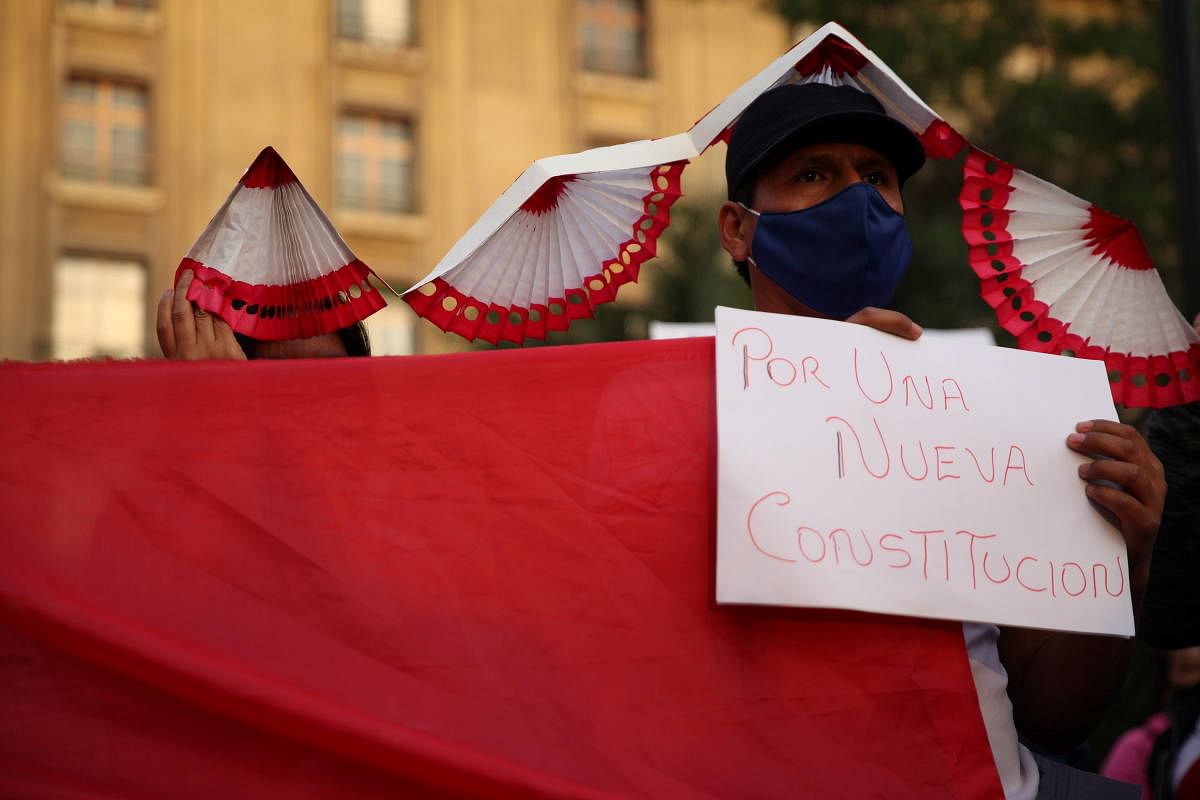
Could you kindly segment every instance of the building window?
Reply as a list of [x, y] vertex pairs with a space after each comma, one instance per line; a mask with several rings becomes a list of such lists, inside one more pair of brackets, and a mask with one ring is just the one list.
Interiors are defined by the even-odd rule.
[[62, 174], [66, 177], [97, 182], [130, 185], [142, 185], [148, 182], [149, 149], [147, 140], [148, 122], [148, 94], [145, 87], [137, 84], [96, 78], [70, 77], [65, 87], [61, 115], [60, 160]]
[[367, 330], [373, 356], [398, 355], [410, 355], [415, 352], [417, 316], [406, 304], [399, 302], [392, 302], [363, 320]]
[[337, 34], [339, 39], [365, 43], [379, 48], [394, 49], [410, 46], [415, 43], [414, 0], [337, 0]]
[[645, 3], [641, 0], [577, 0], [578, 26], [581, 45], [582, 65], [584, 70], [635, 76], [647, 76]]
[[393, 213], [413, 213], [415, 209], [414, 172], [414, 137], [411, 123], [401, 118], [362, 112], [346, 112], [339, 118], [337, 144], [338, 203], [343, 208]]
[[145, 270], [139, 262], [94, 257], [71, 256], [61, 258], [55, 267], [52, 342], [52, 356], [56, 359], [88, 358], [101, 356], [124, 357], [142, 357], [145, 353], [145, 330], [147, 302], [147, 279]]
[[157, 4], [157, 0], [64, 0], [66, 5], [73, 6], [87, 6], [99, 8], [111, 8], [126, 9], [138, 11], [146, 11], [153, 10]]

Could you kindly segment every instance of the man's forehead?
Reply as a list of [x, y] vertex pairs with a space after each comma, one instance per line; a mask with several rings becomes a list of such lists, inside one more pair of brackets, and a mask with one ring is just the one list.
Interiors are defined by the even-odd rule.
[[344, 357], [348, 355], [345, 345], [336, 333], [330, 333], [308, 338], [277, 341], [263, 341], [257, 343], [255, 354], [258, 359], [310, 358]]
[[784, 166], [792, 166], [805, 162], [833, 162], [848, 161], [857, 166], [880, 166], [894, 171], [894, 165], [880, 152], [866, 145], [850, 142], [828, 142], [806, 145], [793, 149], [771, 164], [767, 165], [765, 172]]

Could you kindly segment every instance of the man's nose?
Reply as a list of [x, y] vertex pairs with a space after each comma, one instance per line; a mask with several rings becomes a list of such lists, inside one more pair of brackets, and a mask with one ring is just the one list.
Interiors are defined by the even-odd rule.
[[852, 166], [847, 165], [838, 171], [836, 183], [836, 189], [840, 191], [856, 183], [860, 183], [864, 182], [857, 169]]

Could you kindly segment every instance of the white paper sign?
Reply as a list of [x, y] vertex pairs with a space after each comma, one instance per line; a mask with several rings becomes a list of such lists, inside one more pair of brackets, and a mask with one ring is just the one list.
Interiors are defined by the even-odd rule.
[[[651, 320], [648, 325], [648, 338], [654, 340], [715, 336], [715, 323], [695, 322], [680, 323]], [[925, 340], [953, 340], [966, 344], [973, 344], [977, 346], [993, 346], [997, 343], [990, 329], [981, 327], [960, 329], [936, 329], [925, 327], [922, 336]]]
[[704, 337], [713, 336], [715, 332], [715, 324], [700, 322], [686, 323], [666, 322], [651, 320], [648, 326], [648, 338], [653, 340]]
[[1134, 634], [1126, 551], [1119, 533], [1086, 498], [1076, 467], [1086, 460], [1066, 447], [1065, 440], [1081, 419], [1116, 419], [1103, 363], [944, 340], [910, 342], [857, 325], [719, 307], [715, 340], [719, 447], [717, 602], [837, 608], [1128, 636]]

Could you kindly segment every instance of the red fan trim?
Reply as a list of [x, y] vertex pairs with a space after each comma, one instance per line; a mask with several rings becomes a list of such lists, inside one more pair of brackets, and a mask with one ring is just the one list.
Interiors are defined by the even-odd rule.
[[947, 123], [940, 119], [935, 119], [918, 138], [928, 157], [936, 159], [944, 159], [953, 158], [968, 145], [967, 140]]
[[[1128, 407], [1166, 407], [1200, 400], [1200, 343], [1186, 350], [1146, 357], [1113, 352], [1070, 331], [1070, 323], [1050, 316], [1048, 306], [1037, 299], [1032, 285], [1021, 277], [1025, 265], [1013, 256], [1012, 236], [1007, 229], [1009, 213], [1005, 208], [1011, 192], [1012, 166], [972, 146], [964, 166], [964, 182], [959, 198], [963, 212], [962, 234], [968, 245], [968, 261], [981, 282], [980, 296], [995, 310], [1000, 326], [1017, 337], [1018, 348], [1032, 351], [1101, 360], [1105, 363], [1114, 400]], [[1086, 227], [1095, 251], [1130, 269], [1154, 269], [1134, 227], [1128, 222], [1092, 206], [1091, 220]]]
[[284, 161], [272, 147], [268, 146], [261, 151], [242, 177], [240, 181], [242, 185], [248, 188], [273, 188], [287, 184], [299, 182], [295, 175]]
[[[723, 142], [728, 146], [736, 120], [728, 125], [713, 138], [705, 147], [701, 154], [702, 154], [719, 141]], [[689, 129], [693, 128], [719, 106], [715, 105], [704, 114], [693, 122]]]
[[[835, 35], [830, 35], [796, 64], [793, 70], [805, 77], [818, 73], [827, 67], [839, 78], [855, 77], [868, 62], [867, 57], [851, 45]], [[936, 118], [918, 138], [929, 157], [937, 159], [947, 159], [955, 156], [969, 143], [946, 122]], [[721, 135], [727, 135], [732, 126]]]
[[567, 184], [576, 180], [578, 176], [571, 174], [551, 177], [544, 183], [520, 206], [521, 210], [537, 215], [544, 214], [557, 207], [559, 200], [565, 191]]
[[719, 141], [728, 146], [730, 142], [736, 122], [736, 121], [722, 130], [708, 145], [705, 149], [707, 149], [715, 144]]
[[829, 35], [822, 42], [799, 61], [795, 66], [795, 70], [803, 76], [815, 74], [828, 66], [837, 77], [856, 76], [859, 71], [867, 62], [867, 57], [851, 45], [835, 35]]
[[670, 223], [670, 206], [682, 195], [680, 183], [681, 175], [687, 160], [657, 166], [651, 173], [654, 188], [643, 197], [643, 214], [631, 227], [631, 237], [619, 245], [615, 257], [604, 262], [599, 272], [585, 277], [582, 287], [567, 290], [564, 297], [552, 298], [528, 308], [514, 305], [506, 308], [465, 294], [442, 278], [437, 278], [405, 294], [403, 298], [418, 315], [427, 319], [444, 331], [453, 332], [471, 341], [479, 338], [495, 345], [502, 340], [520, 344], [529, 338], [543, 340], [548, 332], [566, 330], [573, 319], [593, 317], [596, 305], [614, 300], [620, 286], [638, 280], [641, 265], [656, 255], [658, 238]]
[[1090, 218], [1083, 228], [1087, 233], [1085, 238], [1092, 245], [1095, 253], [1107, 257], [1120, 266], [1134, 270], [1151, 270], [1155, 268], [1152, 260], [1136, 227], [1130, 222], [1093, 205], [1089, 210]]
[[357, 259], [326, 275], [300, 283], [284, 285], [254, 285], [235, 280], [215, 269], [185, 257], [177, 269], [175, 282], [185, 269], [191, 269], [196, 275], [186, 296], [202, 308], [219, 316], [237, 332], [259, 340], [270, 341], [307, 338], [336, 331], [355, 324], [384, 306], [385, 302], [369, 281], [370, 268]]

